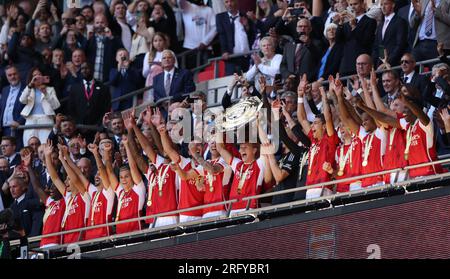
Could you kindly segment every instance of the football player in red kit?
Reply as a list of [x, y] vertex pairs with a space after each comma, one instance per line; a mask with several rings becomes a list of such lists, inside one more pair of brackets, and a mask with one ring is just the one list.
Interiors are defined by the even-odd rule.
[[[105, 167], [99, 153], [98, 146], [95, 144], [89, 144], [88, 147], [89, 151], [94, 155], [98, 171], [95, 177], [95, 190], [91, 195], [91, 202], [88, 222], [88, 226], [94, 226], [112, 222], [112, 216], [111, 216], [115, 195], [110, 183]], [[88, 230], [86, 231], [85, 240], [108, 236], [111, 234], [110, 227], [104, 227]], [[104, 152], [105, 156], [111, 156], [109, 151], [113, 145], [109, 142], [99, 142], [105, 146]], [[84, 183], [89, 183], [86, 178], [82, 179]], [[84, 177], [81, 174], [80, 177]]]
[[[336, 148], [339, 143], [339, 139], [335, 131], [332, 116], [325, 92], [324, 88], [320, 86], [320, 90], [322, 97], [323, 110], [324, 114], [316, 115], [315, 119], [311, 125], [307, 119], [305, 109], [303, 104], [305, 91], [305, 82], [303, 78], [298, 87], [298, 100], [297, 113], [299, 121], [303, 129], [310, 139], [312, 144], [309, 150], [308, 157], [308, 165], [306, 185], [312, 185], [327, 182], [332, 179], [331, 174], [324, 170], [323, 167], [324, 163], [334, 164], [330, 167], [334, 167], [335, 156]], [[332, 194], [331, 185], [324, 188], [320, 187], [306, 190], [306, 199], [315, 198]]]
[[[34, 190], [39, 196], [41, 203], [45, 204], [46, 210], [43, 219], [43, 229], [42, 234], [43, 236], [49, 234], [56, 233], [61, 231], [61, 223], [65, 210], [65, 201], [55, 185], [53, 183], [46, 191], [42, 190], [39, 180], [36, 175], [36, 174], [32, 168], [32, 153], [26, 150], [22, 157], [24, 166], [27, 170], [30, 177], [30, 181]], [[40, 248], [46, 248], [62, 244], [62, 238], [60, 234], [59, 236], [47, 237], [42, 237], [40, 244]], [[60, 179], [58, 182], [61, 191], [65, 191], [65, 186]]]
[[[362, 123], [360, 124], [351, 116], [344, 99], [343, 94], [343, 87], [340, 81], [338, 79], [336, 82], [335, 92], [338, 99], [339, 108], [341, 119], [343, 124], [348, 127], [353, 134], [358, 135], [362, 142], [362, 159], [361, 166], [362, 168], [361, 175], [383, 171], [382, 162], [382, 155], [383, 157], [386, 138], [386, 134], [382, 130], [378, 128], [374, 119], [367, 113], [363, 113], [361, 117]], [[383, 176], [374, 176], [372, 177], [362, 179], [362, 187], [372, 186], [383, 183]], [[356, 113], [353, 109], [352, 113]]]
[[[178, 209], [176, 174], [170, 166], [170, 161], [156, 153], [147, 137], [143, 133], [137, 126], [134, 117], [134, 111], [125, 121], [125, 125], [130, 135], [135, 134], [140, 145], [150, 161], [145, 167], [144, 172], [148, 181], [148, 195], [146, 205], [146, 216], [167, 212], [174, 211]], [[154, 227], [166, 226], [176, 224], [178, 221], [178, 215], [157, 217]], [[153, 125], [152, 120], [159, 121], [156, 117], [153, 117], [152, 109], [148, 106], [143, 115], [144, 124], [148, 126]], [[133, 153], [135, 158], [142, 157], [141, 153]], [[154, 222], [154, 219], [146, 219], [146, 223], [150, 224]]]
[[[127, 136], [122, 136], [122, 142], [124, 145], [129, 165], [121, 166], [119, 174], [119, 180], [118, 180], [112, 168], [111, 158], [107, 158], [106, 165], [108, 175], [111, 185], [115, 185], [115, 191], [118, 201], [117, 211], [115, 221], [122, 221], [139, 217], [145, 201], [145, 187], [139, 170], [129, 148]], [[116, 225], [116, 233], [121, 234], [142, 229], [140, 221], [131, 221]]]
[[[66, 231], [85, 227], [87, 215], [89, 211], [89, 205], [90, 199], [84, 187], [73, 173], [67, 163], [65, 157], [69, 156], [66, 146], [59, 145], [59, 159], [61, 162], [68, 175], [65, 182], [66, 187], [62, 187], [62, 183], [53, 165], [51, 158], [53, 147], [49, 144], [45, 150], [46, 166], [53, 182], [64, 197], [65, 198], [66, 208], [61, 223], [62, 231]], [[62, 243], [64, 244], [76, 242], [83, 240], [84, 232], [76, 232], [62, 235]]]

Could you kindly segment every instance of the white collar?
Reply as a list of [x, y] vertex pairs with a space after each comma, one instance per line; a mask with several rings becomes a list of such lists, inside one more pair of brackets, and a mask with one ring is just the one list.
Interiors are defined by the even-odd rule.
[[18, 153], [14, 153], [12, 156], [8, 157], [9, 161], [10, 165], [11, 163], [15, 158], [17, 154]]
[[360, 22], [361, 18], [366, 14], [364, 13], [362, 14], [361, 15], [356, 17], [357, 21]]
[[411, 81], [413, 76], [415, 73], [415, 71], [413, 71], [407, 75], [405, 75], [403, 76], [408, 77], [408, 81], [410, 82]]
[[19, 203], [23, 200], [24, 200], [25, 196], [25, 193], [23, 194], [18, 198], [16, 199], [18, 204]]
[[391, 13], [389, 16], [385, 16], [384, 18], [385, 22], [387, 20], [390, 22], [395, 15], [395, 12]]
[[164, 70], [165, 76], [170, 73], [172, 78], [173, 78], [174, 73], [175, 69], [175, 67], [173, 68], [169, 71]]
[[18, 90], [20, 89], [21, 85], [20, 81], [16, 86], [10, 85], [11, 89]]
[[228, 13], [229, 17], [239, 17], [240, 15], [238, 10], [236, 14], [237, 15], [232, 15], [229, 11]]

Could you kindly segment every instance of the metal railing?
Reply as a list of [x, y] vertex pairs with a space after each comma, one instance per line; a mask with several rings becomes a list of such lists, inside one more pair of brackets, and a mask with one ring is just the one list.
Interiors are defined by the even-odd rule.
[[[143, 221], [149, 219], [155, 219], [151, 227], [134, 233], [141, 233], [144, 231], [152, 231], [161, 230], [163, 227], [154, 228], [156, 220], [160, 217], [177, 215], [184, 212], [209, 208], [219, 206], [228, 206], [225, 216], [216, 217], [199, 220], [200, 223], [218, 219], [229, 218], [233, 216], [240, 216], [277, 208], [284, 208], [289, 206], [313, 203], [320, 201], [331, 200], [338, 198], [364, 193], [374, 192], [390, 188], [408, 185], [413, 183], [429, 181], [435, 179], [441, 179], [450, 178], [450, 172], [446, 173], [416, 178], [391, 184], [387, 184], [379, 186], [363, 188], [359, 190], [335, 194], [311, 199], [307, 199], [271, 206], [252, 209], [249, 208], [251, 201], [269, 197], [302, 191], [315, 188], [324, 188], [332, 185], [388, 174], [397, 173], [400, 171], [413, 169], [441, 164], [442, 165], [450, 163], [450, 158], [447, 159], [410, 166], [404, 168], [400, 168], [347, 178], [301, 187], [246, 197], [239, 199], [235, 199], [209, 204], [157, 214], [124, 220], [76, 229], [28, 238], [29, 243], [35, 242], [47, 237], [58, 236], [71, 233], [75, 233], [105, 227], [109, 227], [126, 223]], [[232, 215], [232, 205], [240, 201], [247, 201], [245, 211], [234, 213]], [[165, 228], [175, 228], [185, 223], [178, 223], [176, 224], [164, 227]], [[108, 238], [122, 237], [128, 234], [110, 235]], [[18, 240], [13, 240], [10, 245], [18, 245]]]

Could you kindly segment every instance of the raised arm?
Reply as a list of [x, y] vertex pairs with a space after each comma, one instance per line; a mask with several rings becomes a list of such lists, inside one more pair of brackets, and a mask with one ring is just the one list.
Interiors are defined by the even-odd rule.
[[[67, 164], [76, 175], [77, 177], [80, 181], [85, 189], [86, 190], [88, 189], [90, 182], [81, 171], [77, 165], [74, 162], [70, 156], [70, 155], [67, 151], [67, 155], [66, 153], [67, 149], [63, 148], [63, 153], [66, 159]], [[82, 139], [79, 137], [80, 142], [81, 140], [85, 141], [85, 139]], [[84, 145], [85, 147], [85, 143], [84, 141]]]
[[69, 153], [66, 146], [58, 144], [59, 152], [59, 158], [62, 163], [64, 169], [69, 177], [71, 185], [75, 187], [82, 195], [86, 192], [86, 187], [80, 179], [80, 178], [77, 174], [68, 163], [69, 159], [71, 161]]
[[298, 93], [298, 98], [297, 115], [299, 122], [306, 134], [309, 134], [310, 128], [311, 130], [311, 125], [307, 119], [305, 110], [304, 105], [304, 97], [307, 84], [307, 79], [306, 74], [304, 74], [301, 81], [300, 82], [297, 93]]
[[31, 165], [32, 157], [32, 153], [27, 149], [26, 148], [22, 155], [23, 164], [27, 171], [28, 172], [33, 189], [38, 195], [40, 199], [41, 203], [45, 204], [46, 200], [50, 196], [47, 194], [42, 190], [40, 182], [36, 175], [34, 170]]
[[327, 133], [329, 137], [333, 136], [335, 132], [334, 127], [333, 119], [330, 107], [327, 99], [325, 90], [323, 86], [322, 85], [319, 89], [322, 97], [323, 110], [326, 123], [326, 127]]
[[211, 163], [205, 160], [204, 159], [202, 155], [196, 152], [195, 145], [195, 143], [191, 142], [188, 147], [190, 152], [193, 157], [207, 172], [211, 174], [215, 174], [219, 173], [223, 171], [223, 167], [220, 165], [214, 165]]
[[[137, 126], [135, 121], [131, 121], [131, 125], [132, 129], [136, 136], [142, 148], [152, 163], [156, 163], [155, 161], [157, 154], [154, 150], [149, 141], [142, 132]], [[144, 113], [143, 119], [145, 124], [149, 126], [154, 124], [151, 123], [152, 113], [151, 109], [148, 105]], [[158, 137], [159, 139], [159, 134]]]
[[338, 104], [341, 120], [354, 134], [358, 134], [359, 129], [360, 125], [351, 117], [347, 109], [343, 95], [343, 88], [342, 84], [339, 79], [336, 82], [335, 92], [338, 100]]
[[114, 172], [112, 165], [112, 156], [111, 152], [112, 148], [112, 144], [110, 143], [106, 143], [103, 145], [103, 149], [104, 155], [103, 153], [103, 158], [105, 161], [105, 165], [106, 171], [110, 184], [114, 191], [115, 191], [119, 184], [119, 180], [118, 180], [116, 175]]
[[164, 151], [169, 157], [171, 161], [175, 163], [179, 163], [180, 159], [180, 156], [178, 152], [174, 149], [172, 140], [171, 139], [166, 129], [166, 126], [160, 111], [157, 109], [155, 113], [155, 117], [157, 122], [160, 123], [158, 127], [158, 131], [160, 135]]
[[220, 154], [227, 164], [230, 164], [233, 159], [233, 155], [225, 148], [224, 139], [224, 134], [221, 132], [216, 132], [216, 148], [217, 150]]
[[402, 102], [404, 103], [407, 108], [411, 110], [411, 111], [419, 120], [424, 126], [427, 126], [430, 122], [430, 118], [424, 112], [421, 108], [414, 103], [409, 100], [403, 93], [400, 93], [399, 97]]
[[133, 180], [136, 185], [142, 183], [142, 176], [138, 168], [135, 160], [131, 151], [130, 150], [128, 139], [126, 136], [122, 136], [122, 141], [125, 147], [129, 164], [132, 177]]
[[50, 176], [53, 183], [61, 194], [64, 196], [66, 191], [66, 187], [65, 185], [58, 175], [58, 174], [53, 164], [51, 156], [52, 156], [53, 151], [53, 147], [51, 141], [48, 141], [44, 149], [45, 162], [46, 164], [47, 170]]
[[360, 101], [356, 103], [357, 107], [363, 110], [378, 122], [379, 122], [385, 126], [390, 126], [395, 128], [399, 128], [401, 127], [399, 121], [395, 118], [382, 112], [380, 112], [369, 107], [362, 103], [362, 101]]
[[[132, 111], [128, 116], [124, 116], [124, 123], [125, 127], [127, 130], [127, 136], [129, 144], [130, 150], [132, 153], [135, 159], [137, 165], [139, 169], [142, 173], [146, 173], [148, 169], [148, 165], [146, 161], [144, 159], [143, 155], [138, 148], [136, 142], [135, 138], [134, 127], [136, 127], [136, 130], [141, 130], [137, 127], [135, 119], [135, 112], [134, 107]], [[146, 152], [147, 155], [150, 156], [152, 155]]]
[[110, 188], [112, 186], [109, 180], [105, 165], [104, 165], [102, 160], [98, 151], [98, 146], [95, 144], [89, 144], [88, 146], [88, 150], [93, 154], [95, 159], [97, 168], [101, 179], [103, 183], [103, 187], [106, 189]]
[[380, 95], [378, 88], [375, 71], [373, 70], [372, 70], [370, 78], [371, 78], [370, 84], [371, 83], [373, 101], [377, 110], [392, 117], [396, 117], [396, 113], [388, 108], [386, 107], [381, 98]]

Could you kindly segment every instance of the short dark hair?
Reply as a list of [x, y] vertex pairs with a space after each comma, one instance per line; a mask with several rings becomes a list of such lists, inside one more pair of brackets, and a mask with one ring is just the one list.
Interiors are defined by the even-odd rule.
[[387, 71], [383, 71], [382, 75], [389, 74], [393, 77], [395, 78], [393, 79], [399, 79], [399, 73], [398, 75], [397, 71], [391, 70], [385, 70]]
[[6, 140], [11, 141], [9, 142], [13, 145], [16, 145], [17, 141], [16, 143], [16, 139], [15, 137], [7, 136], [3, 136], [1, 139], [1, 141]]
[[73, 122], [71, 123], [76, 124], [76, 122], [74, 118], [72, 116], [68, 115], [64, 115], [61, 120], [61, 124], [63, 122]]
[[326, 123], [325, 117], [323, 113], [319, 113], [321, 114], [317, 114], [316, 113], [315, 118], [319, 118], [323, 124], [327, 124]]

